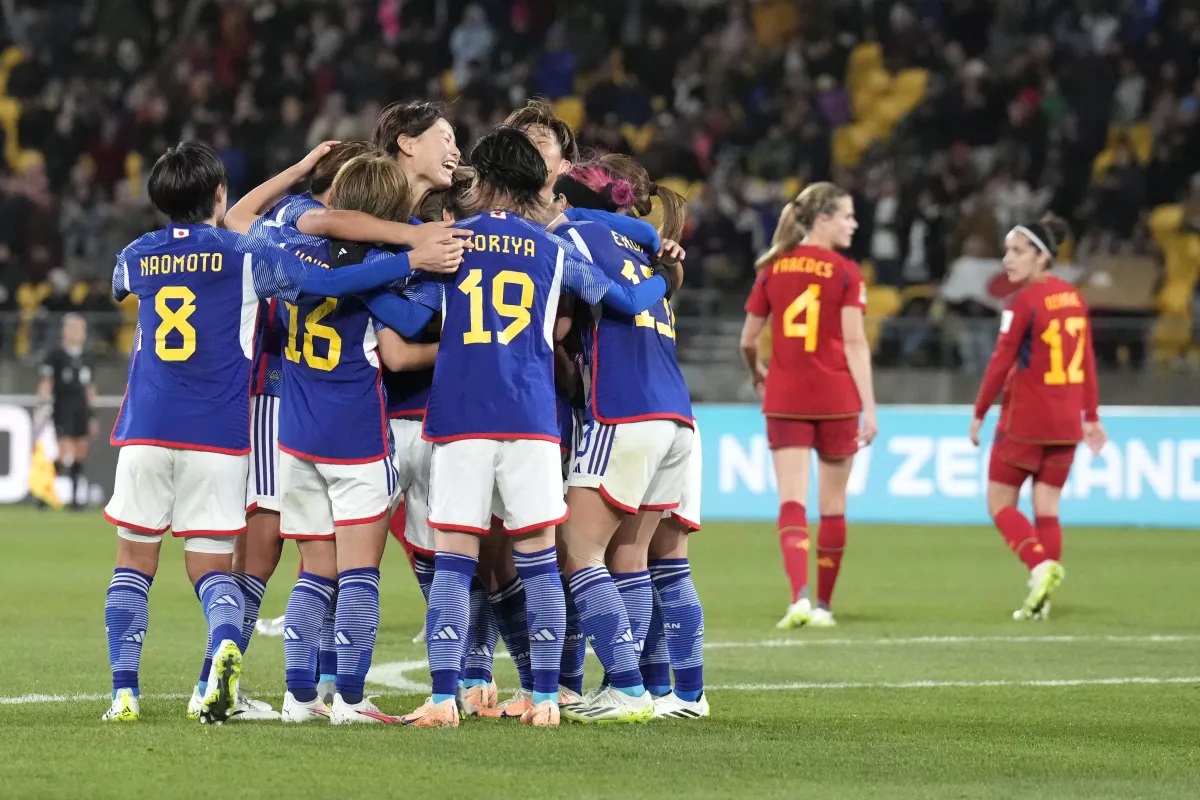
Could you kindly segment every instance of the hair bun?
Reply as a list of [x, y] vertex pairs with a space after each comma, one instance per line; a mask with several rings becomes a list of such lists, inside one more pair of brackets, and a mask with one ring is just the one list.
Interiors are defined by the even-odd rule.
[[1039, 221], [1039, 223], [1051, 241], [1047, 241], [1046, 245], [1057, 255], [1058, 250], [1067, 239], [1071, 238], [1072, 232], [1067, 222], [1051, 212], [1046, 212]]
[[612, 205], [617, 208], [633, 206], [635, 199], [635, 195], [632, 185], [626, 180], [622, 179], [618, 179], [604, 188], [603, 195], [607, 200], [611, 201]]

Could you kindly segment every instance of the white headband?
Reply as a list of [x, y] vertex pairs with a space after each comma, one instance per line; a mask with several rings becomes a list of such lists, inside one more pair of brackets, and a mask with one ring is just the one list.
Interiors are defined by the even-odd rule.
[[1054, 257], [1050, 250], [1040, 237], [1039, 237], [1030, 229], [1022, 225], [1017, 225], [1010, 231], [1009, 235], [1016, 233], [1020, 233], [1026, 236], [1049, 260], [1053, 261]]

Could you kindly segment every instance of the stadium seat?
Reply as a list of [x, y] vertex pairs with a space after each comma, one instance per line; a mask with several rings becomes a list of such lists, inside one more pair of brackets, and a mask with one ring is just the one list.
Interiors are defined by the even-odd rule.
[[894, 96], [899, 102], [905, 112], [910, 111], [918, 105], [924, 97], [927, 90], [929, 75], [927, 70], [916, 68], [903, 70], [896, 75], [894, 85]]
[[44, 301], [50, 293], [50, 285], [45, 281], [35, 284], [26, 283], [19, 286], [16, 293], [16, 300], [19, 314], [14, 343], [14, 352], [17, 357], [24, 358], [30, 354], [30, 329], [38, 314]]
[[445, 70], [441, 76], [441, 90], [444, 97], [456, 97], [458, 94], [458, 86], [453, 70]]
[[[669, 176], [657, 181], [658, 185], [676, 192], [687, 199], [691, 198], [694, 185], [682, 178]], [[695, 186], [703, 188], [703, 184], [696, 183]]]
[[1138, 123], [1129, 127], [1127, 133], [1129, 142], [1139, 163], [1143, 165], [1147, 164], [1150, 160], [1153, 148], [1153, 132], [1149, 123]]
[[893, 316], [903, 307], [904, 298], [899, 290], [890, 286], [873, 285], [867, 288], [867, 301], [866, 316], [877, 319], [881, 319]]
[[1192, 288], [1200, 277], [1200, 235], [1188, 233], [1186, 234], [1176, 234], [1170, 237], [1162, 251], [1164, 259], [1167, 282], [1178, 282]]
[[1115, 155], [1114, 149], [1110, 148], [1106, 148], [1097, 154], [1093, 162], [1092, 176], [1094, 180], [1102, 176], [1107, 169], [1112, 165]]
[[780, 191], [783, 199], [786, 202], [795, 198], [803, 188], [804, 182], [800, 179], [796, 177], [788, 177], [783, 180], [780, 187]]
[[882, 46], [877, 42], [865, 42], [855, 47], [851, 53], [847, 69], [847, 82], [853, 89], [859, 78], [871, 70], [883, 68], [883, 59]]
[[1178, 231], [1182, 224], [1183, 218], [1183, 209], [1181, 205], [1173, 204], [1158, 206], [1151, 210], [1146, 220], [1153, 239], [1160, 249], [1165, 250], [1170, 237]]
[[851, 101], [852, 113], [855, 120], [863, 120], [870, 114], [871, 108], [880, 98], [891, 92], [892, 78], [884, 69], [875, 69], [865, 74], [851, 89]]
[[577, 96], [568, 96], [555, 101], [553, 105], [555, 114], [574, 130], [578, 131], [582, 128], [585, 118], [585, 111], [582, 99]]
[[641, 153], [652, 143], [654, 136], [654, 127], [651, 125], [637, 126], [629, 124], [623, 124], [621, 128], [622, 133], [631, 146], [635, 153]]
[[1160, 314], [1151, 331], [1152, 359], [1159, 364], [1168, 364], [1187, 353], [1192, 344], [1192, 320], [1187, 314]]
[[18, 135], [18, 124], [21, 111], [21, 104], [17, 100], [7, 97], [0, 97], [0, 128], [4, 131], [5, 138], [3, 155], [10, 168], [16, 171], [20, 150]]

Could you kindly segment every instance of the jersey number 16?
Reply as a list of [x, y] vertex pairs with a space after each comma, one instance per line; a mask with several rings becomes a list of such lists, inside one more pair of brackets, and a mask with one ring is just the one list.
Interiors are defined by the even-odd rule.
[[[338, 302], [336, 298], [328, 298], [305, 316], [302, 345], [298, 348], [299, 308], [295, 305], [287, 303], [288, 317], [288, 338], [284, 353], [285, 357], [293, 363], [300, 363], [302, 357], [307, 365], [313, 369], [321, 371], [332, 371], [340, 362], [342, 340], [336, 329], [330, 326], [321, 324], [322, 320], [334, 312]], [[315, 341], [322, 340], [327, 342], [326, 355], [322, 357], [316, 354]]]

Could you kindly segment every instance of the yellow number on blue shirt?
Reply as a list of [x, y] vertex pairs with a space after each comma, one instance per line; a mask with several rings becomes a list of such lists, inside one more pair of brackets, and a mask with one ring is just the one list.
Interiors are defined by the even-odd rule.
[[[322, 371], [332, 371], [340, 362], [342, 340], [336, 329], [319, 323], [336, 309], [337, 298], [327, 298], [324, 302], [315, 308], [305, 317], [302, 349], [297, 346], [298, 316], [298, 307], [292, 304], [287, 304], [289, 318], [287, 343], [284, 353], [286, 358], [293, 363], [300, 363], [301, 355], [310, 368]], [[325, 340], [327, 344], [325, 356], [318, 356], [313, 343], [318, 340]]]
[[[633, 317], [636, 326], [656, 329], [660, 334], [675, 339], [674, 323], [675, 317], [668, 301], [664, 298], [663, 303], [668, 321], [665, 323], [656, 321], [648, 309]], [[644, 278], [649, 278], [653, 276], [653, 270], [645, 265], [640, 265], [641, 276], [637, 275], [640, 267], [631, 260], [626, 259], [621, 274], [636, 285]]]
[[[164, 286], [155, 294], [155, 309], [162, 321], [155, 331], [155, 352], [162, 361], [175, 362], [186, 360], [192, 356], [196, 349], [196, 330], [187, 320], [197, 310], [194, 302], [196, 298], [192, 290], [185, 286]], [[167, 343], [167, 334], [175, 330], [182, 336], [182, 344], [178, 347], [170, 347]], [[166, 303], [169, 299], [182, 301], [177, 309], [173, 309]]]
[[[505, 269], [494, 276], [491, 286], [491, 300], [493, 308], [500, 317], [512, 321], [495, 336], [499, 344], [508, 344], [531, 323], [530, 311], [534, 300], [534, 287], [532, 279], [526, 273]], [[463, 334], [463, 342], [467, 344], [490, 343], [492, 339], [492, 332], [484, 328], [484, 295], [482, 269], [471, 269], [466, 278], [459, 286], [459, 290], [468, 295], [469, 305], [470, 329]], [[504, 291], [511, 286], [519, 288], [519, 296], [516, 303], [507, 302]]]

